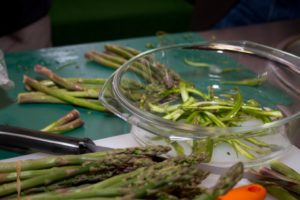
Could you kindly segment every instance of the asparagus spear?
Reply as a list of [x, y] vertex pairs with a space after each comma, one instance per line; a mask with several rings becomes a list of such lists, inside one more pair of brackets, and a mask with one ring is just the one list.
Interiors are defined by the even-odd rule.
[[78, 91], [85, 90], [82, 88], [78, 85], [67, 81], [61, 77], [54, 73], [53, 72], [53, 71], [45, 67], [40, 65], [36, 65], [34, 69], [35, 71], [36, 72], [42, 74], [46, 76], [51, 80], [57, 84], [67, 89], [72, 90], [80, 90]]
[[78, 118], [74, 120], [65, 124], [58, 126], [54, 127], [47, 131], [48, 132], [55, 133], [59, 133], [59, 134], [63, 133], [68, 132], [75, 129], [80, 127], [84, 125], [84, 121], [82, 119]]
[[41, 92], [27, 92], [25, 93], [19, 93], [17, 97], [17, 102], [21, 104], [26, 103], [50, 103], [67, 104], [67, 102], [61, 100], [55, 97], [47, 95]]
[[[94, 61], [106, 66], [111, 67], [115, 69], [119, 68], [122, 64], [124, 64], [127, 60], [121, 57], [115, 55], [111, 55], [94, 51], [90, 51], [85, 54], [85, 57], [90, 60], [94, 60]], [[153, 79], [150, 72], [150, 76], [147, 72], [148, 67], [138, 62], [134, 62], [131, 67], [130, 65], [130, 70], [131, 70], [145, 78], [147, 80], [151, 82], [153, 81]]]
[[103, 106], [87, 101], [77, 98], [71, 96], [66, 94], [63, 92], [55, 90], [52, 89], [42, 85], [37, 81], [25, 75], [24, 76], [24, 83], [37, 90], [43, 92], [47, 94], [55, 97], [59, 99], [70, 103], [76, 105], [83, 107], [89, 108], [95, 110], [101, 111], [105, 111], [106, 110]]
[[[20, 175], [19, 173], [19, 178], [22, 180], [30, 178], [41, 175], [46, 174], [54, 170], [56, 170], [55, 166], [54, 168], [45, 169], [33, 170], [21, 171]], [[18, 174], [15, 172], [9, 172], [7, 173], [1, 173], [0, 176], [1, 177], [0, 182], [1, 183], [9, 182], [14, 181], [17, 179]], [[72, 170], [77, 169], [81, 166], [61, 166], [60, 168], [68, 170]]]
[[251, 180], [254, 182], [257, 182], [265, 186], [266, 186], [267, 190], [274, 196], [279, 199], [298, 199], [300, 195], [300, 188], [299, 173], [294, 170], [283, 163], [279, 161], [272, 161], [270, 165], [270, 169], [269, 167], [264, 167], [262, 168], [258, 171], [252, 171], [256, 177], [259, 177], [255, 180]]
[[65, 124], [69, 122], [74, 120], [74, 119], [78, 118], [80, 114], [78, 110], [74, 109], [72, 111], [68, 112], [68, 113], [57, 120], [53, 122], [44, 128], [40, 130], [42, 131], [46, 131], [44, 132], [50, 131], [54, 128]]
[[112, 61], [107, 58], [102, 57], [104, 56], [96, 55], [92, 52], [87, 52], [86, 54], [85, 52], [85, 57], [90, 60], [92, 60], [96, 62], [112, 68], [116, 69], [120, 67], [120, 63], [113, 61]]
[[[74, 77], [71, 77], [67, 78], [63, 78], [67, 81], [72, 82], [79, 84], [86, 84], [103, 85], [105, 83], [106, 79], [96, 78], [90, 78]], [[51, 80], [47, 79], [43, 80], [42, 80], [39, 82], [45, 86], [49, 86], [47, 87], [54, 86], [57, 84]]]
[[231, 167], [225, 174], [221, 176], [216, 184], [212, 189], [207, 192], [200, 195], [194, 198], [194, 200], [213, 200], [222, 195], [226, 194], [230, 189], [234, 187], [237, 182], [242, 178], [243, 174], [243, 164], [239, 162]]
[[[52, 96], [46, 94], [41, 92], [26, 92], [24, 93], [19, 93], [17, 97], [17, 99], [18, 103], [22, 104], [27, 103], [44, 103], [61, 104], [69, 104], [68, 102], [64, 101]], [[87, 101], [101, 105], [99, 101], [96, 99], [94, 99], [86, 98], [85, 101]], [[87, 96], [84, 94], [80, 95], [83, 96]], [[72, 96], [74, 95], [72, 94], [71, 94]], [[69, 92], [68, 94], [70, 94]], [[87, 95], [89, 95], [88, 93]], [[76, 97], [75, 95], [74, 97]]]
[[288, 191], [281, 187], [277, 185], [269, 185], [265, 186], [268, 192], [277, 199], [280, 200], [297, 200], [297, 198], [296, 198], [288, 192]]
[[105, 47], [105, 49], [114, 53], [121, 56], [122, 57], [126, 59], [126, 60], [131, 58], [135, 56], [136, 54], [137, 56], [137, 52], [135, 53], [131, 52], [134, 50], [130, 48], [124, 48], [118, 45], [108, 44], [106, 44]]
[[[53, 156], [39, 159], [29, 160], [24, 160], [20, 161], [20, 163], [22, 170], [32, 170], [48, 168], [58, 166], [75, 165], [82, 164], [83, 162], [96, 160], [108, 155], [127, 154], [145, 156], [154, 156], [161, 155], [167, 153], [171, 148], [166, 146], [161, 146], [157, 146], [137, 147], [133, 148], [119, 149], [109, 151], [101, 152], [97, 152], [85, 154], [75, 155]], [[7, 172], [16, 172], [16, 162], [2, 162], [0, 166], [0, 173]]]
[[271, 169], [278, 172], [283, 175], [287, 177], [288, 178], [292, 179], [300, 183], [300, 174], [298, 172], [284, 164], [285, 163], [283, 163], [279, 161], [275, 160], [270, 163], [270, 165]]

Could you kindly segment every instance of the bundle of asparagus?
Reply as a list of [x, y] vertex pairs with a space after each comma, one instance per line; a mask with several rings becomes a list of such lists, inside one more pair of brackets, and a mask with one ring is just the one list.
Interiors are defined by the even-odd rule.
[[212, 200], [225, 193], [229, 190], [241, 179], [243, 172], [243, 165], [238, 163], [228, 170], [228, 172], [221, 177], [215, 187], [210, 189], [198, 187], [201, 181], [205, 179], [209, 173], [200, 169], [198, 165], [205, 157], [204, 155], [177, 157], [166, 159], [161, 159], [160, 155], [164, 154], [171, 149], [167, 147], [161, 146], [149, 146], [137, 148], [119, 149], [106, 152], [100, 152], [77, 155], [54, 156], [33, 160], [28, 160], [13, 162], [1, 163], [0, 166], [0, 197], [3, 199], [41, 199], [45, 200], [56, 199], [101, 199], [105, 200], [122, 199], [181, 199]]
[[300, 175], [299, 173], [283, 163], [279, 161], [273, 161], [270, 163], [270, 167], [264, 167], [257, 171], [252, 170], [252, 173], [258, 178], [250, 181], [255, 182], [264, 185], [270, 194], [275, 197], [279, 200], [295, 200], [300, 199]]

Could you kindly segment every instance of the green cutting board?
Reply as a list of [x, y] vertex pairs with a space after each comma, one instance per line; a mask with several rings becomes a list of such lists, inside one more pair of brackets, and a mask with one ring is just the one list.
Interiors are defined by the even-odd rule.
[[[146, 46], [150, 44], [157, 46], [161, 44], [168, 44], [186, 42], [200, 42], [204, 40], [196, 33], [181, 33], [177, 34], [171, 34], [164, 37], [148, 37], [123, 40], [102, 42], [96, 43], [75, 45], [62, 47], [43, 49], [25, 52], [9, 53], [5, 55], [6, 62], [10, 79], [15, 82], [15, 87], [8, 91], [0, 90], [0, 124], [5, 124], [39, 130], [73, 109], [74, 107], [70, 105], [46, 104], [16, 104], [16, 98], [19, 93], [25, 91], [22, 81], [24, 74], [34, 78], [44, 78], [33, 71], [34, 65], [39, 64], [45, 65], [63, 77], [92, 77], [105, 78], [109, 77], [113, 70], [105, 67], [93, 62], [87, 61], [84, 57], [84, 53], [90, 50], [95, 49], [100, 51], [104, 51], [104, 44], [109, 43], [113, 43], [130, 46], [138, 49], [142, 51], [147, 49]], [[94, 140], [122, 134], [128, 132], [128, 124], [112, 114], [105, 112], [92, 111], [87, 109], [77, 107], [81, 114], [81, 118], [85, 121], [85, 126], [65, 134], [76, 137], [88, 137]], [[0, 151], [0, 159], [3, 159], [19, 155], [15, 153], [6, 151]]]

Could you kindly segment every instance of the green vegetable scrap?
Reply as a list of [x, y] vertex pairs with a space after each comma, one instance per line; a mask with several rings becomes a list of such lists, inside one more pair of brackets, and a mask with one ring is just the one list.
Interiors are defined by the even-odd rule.
[[223, 69], [219, 67], [216, 65], [208, 63], [202, 62], [197, 62], [190, 60], [186, 58], [185, 57], [184, 62], [187, 64], [194, 67], [207, 68], [208, 68], [211, 73], [218, 74], [222, 74], [232, 72], [239, 72], [240, 70], [240, 68], [223, 68]]
[[247, 79], [236, 81], [221, 81], [222, 84], [239, 85], [246, 86], [258, 86], [263, 84], [267, 79], [266, 75], [264, 74], [262, 75], [260, 75], [255, 78]]

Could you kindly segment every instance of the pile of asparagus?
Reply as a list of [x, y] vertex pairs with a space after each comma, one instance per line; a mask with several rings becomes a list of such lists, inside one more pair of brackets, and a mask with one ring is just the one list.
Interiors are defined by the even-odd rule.
[[204, 154], [199, 155], [176, 157], [167, 159], [160, 156], [170, 151], [170, 147], [160, 146], [148, 146], [146, 147], [141, 147], [122, 149], [118, 149], [105, 152], [98, 152], [86, 154], [76, 155], [52, 156], [34, 160], [28, 160], [12, 162], [2, 162], [0, 165], [0, 195], [1, 199], [29, 199], [33, 200], [78, 199], [99, 199], [104, 200], [127, 199], [184, 199], [207, 200], [214, 200], [219, 196], [224, 194], [229, 190], [241, 179], [243, 172], [243, 165], [238, 163], [232, 167], [221, 177], [214, 187], [209, 189], [198, 186], [208, 175], [209, 173], [200, 169], [198, 164], [206, 158]]
[[300, 174], [296, 171], [285, 164], [279, 161], [273, 161], [270, 163], [270, 167], [262, 167], [260, 170], [256, 171], [252, 170], [252, 173], [255, 175], [256, 179], [250, 181], [258, 183], [264, 186], [272, 196], [276, 197], [276, 199], [281, 200], [295, 200], [300, 199]]

